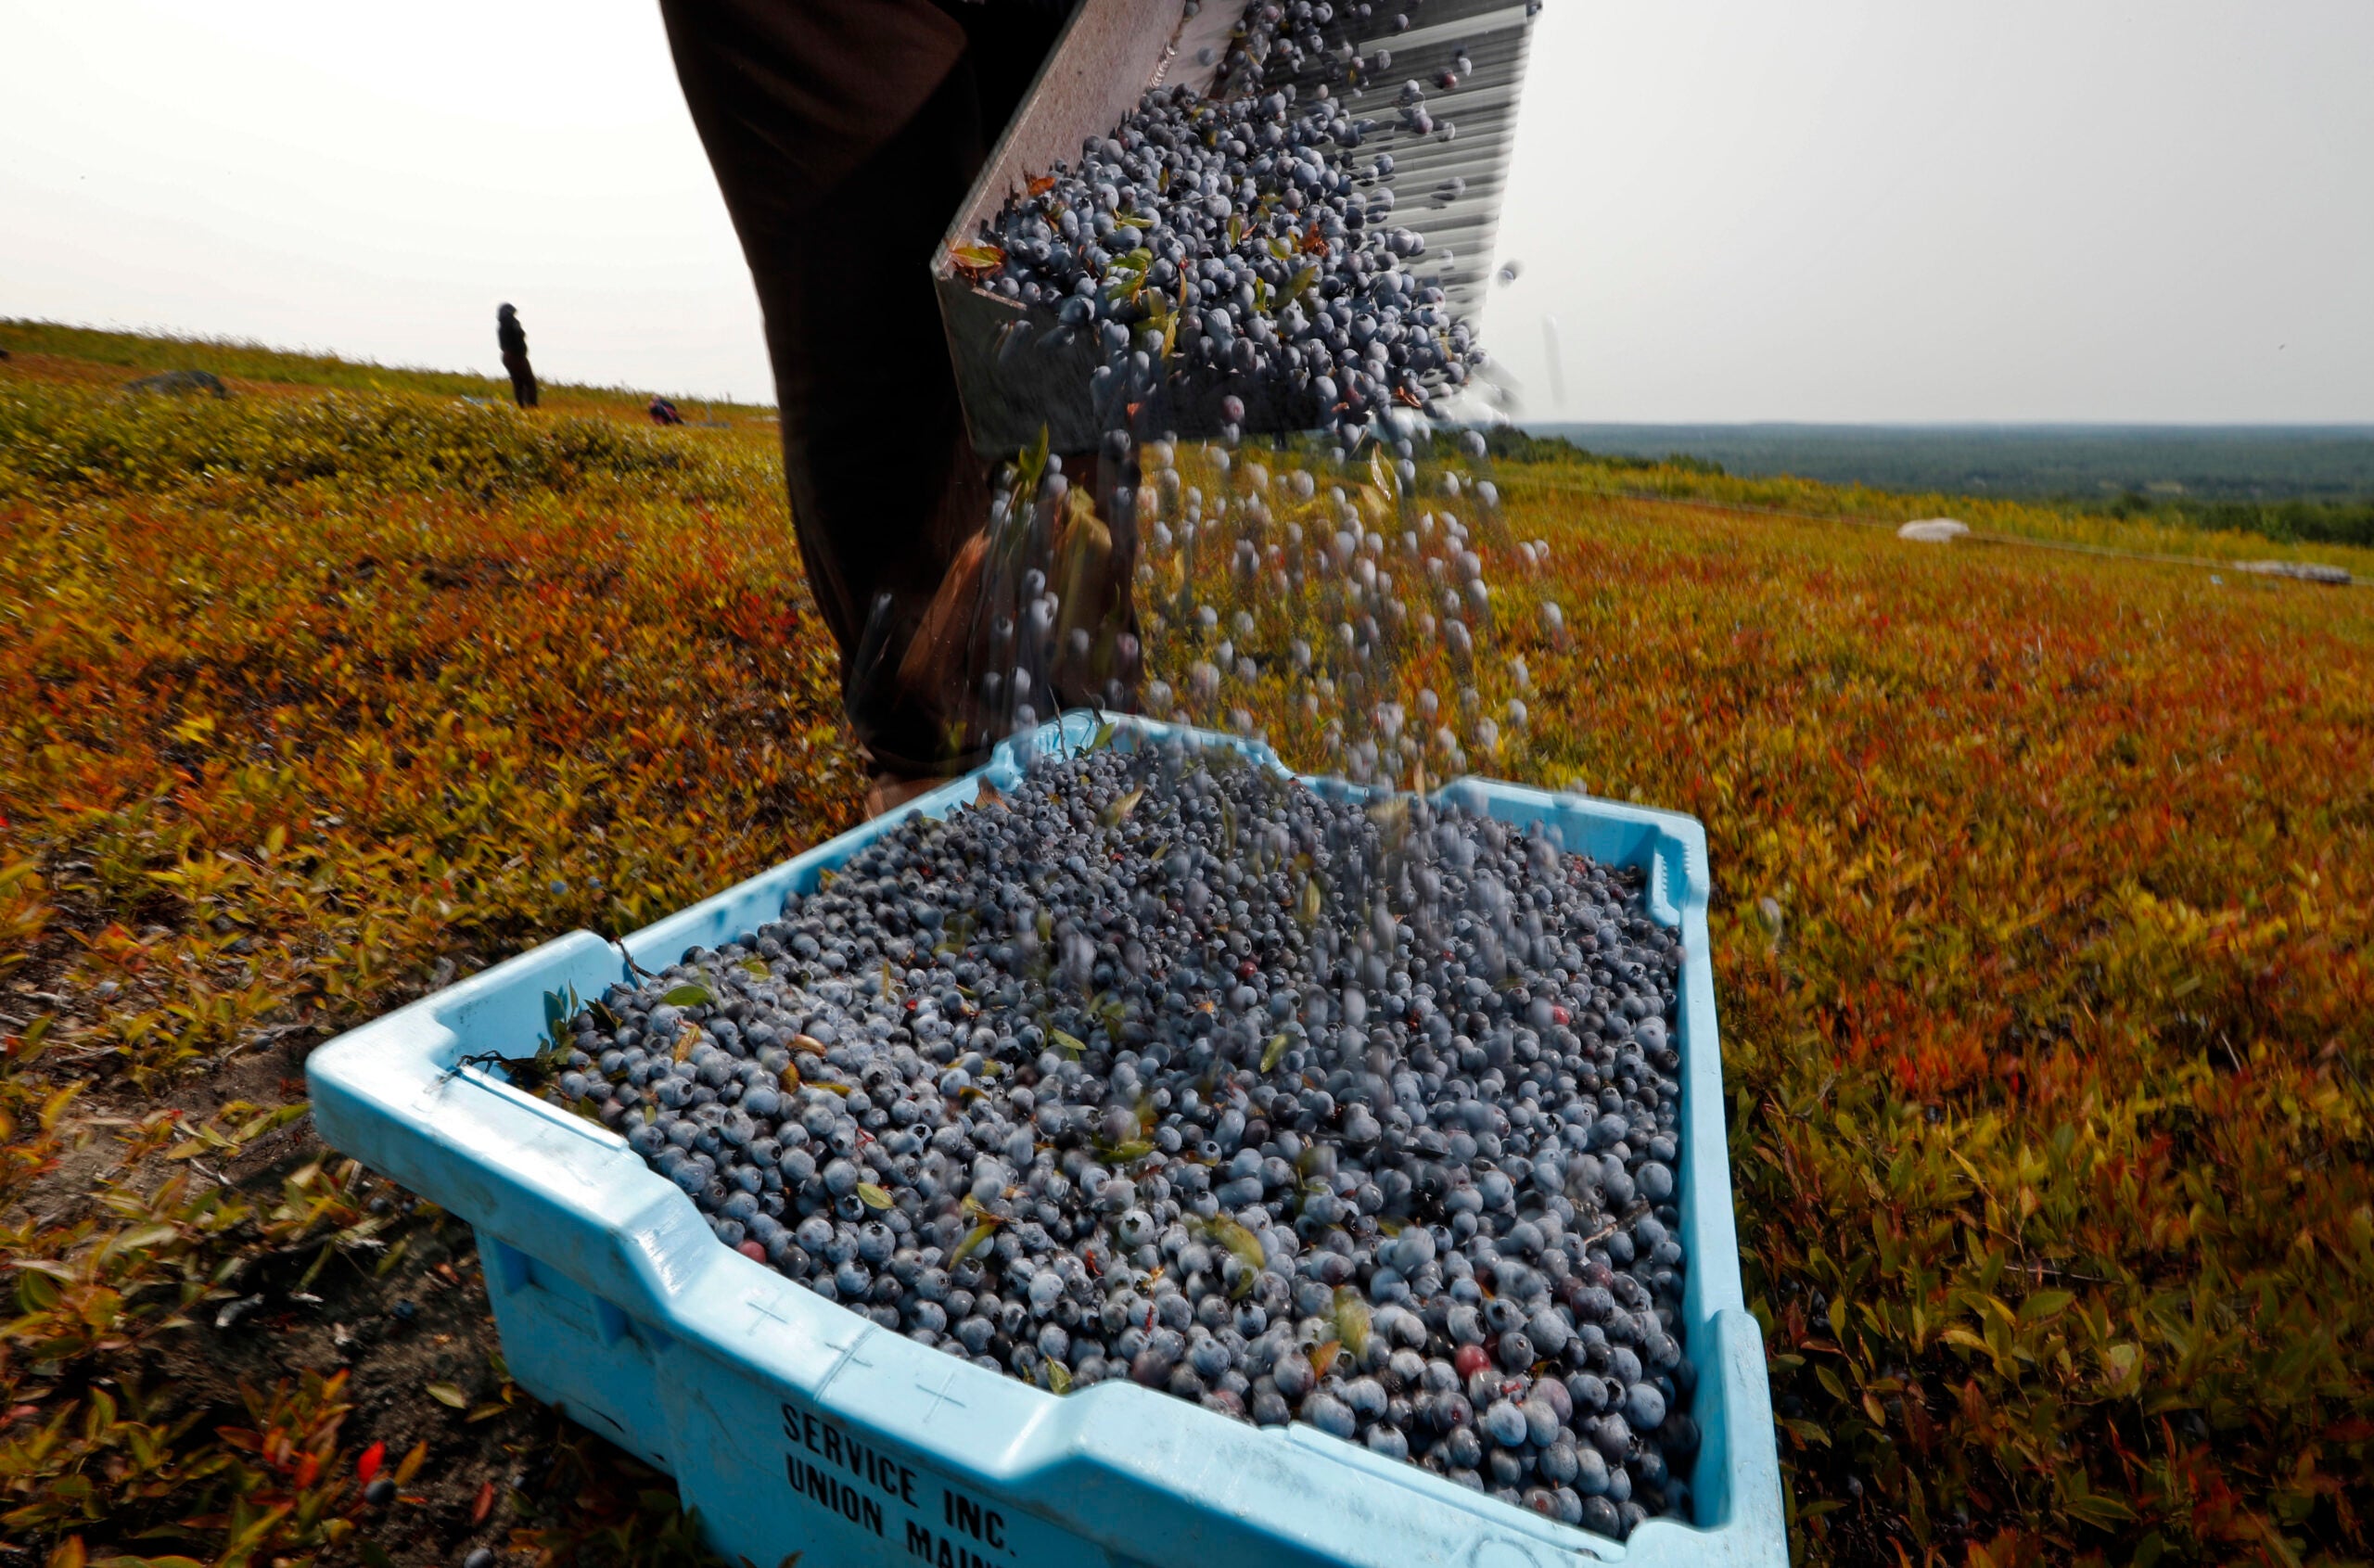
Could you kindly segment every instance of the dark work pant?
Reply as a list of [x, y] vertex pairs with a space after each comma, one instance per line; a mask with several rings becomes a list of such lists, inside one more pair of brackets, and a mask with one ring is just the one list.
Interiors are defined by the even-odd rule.
[[539, 389], [529, 360], [525, 352], [504, 352], [502, 357], [504, 367], [511, 380], [516, 402], [521, 408], [536, 407], [539, 401]]
[[852, 726], [881, 769], [913, 775], [971, 760], [951, 755], [949, 695], [901, 691], [895, 675], [908, 640], [965, 539], [984, 524], [988, 473], [969, 445], [930, 274], [939, 241], [1061, 24], [1059, 11], [1034, 5], [939, 6], [928, 0], [659, 0], [681, 83], [734, 222], [759, 299], [776, 386], [791, 511], [813, 593], [842, 654], [844, 699]]

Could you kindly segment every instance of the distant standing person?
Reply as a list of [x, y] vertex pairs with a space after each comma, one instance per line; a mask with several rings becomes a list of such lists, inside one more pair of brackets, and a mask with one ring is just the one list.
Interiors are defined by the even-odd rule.
[[511, 379], [516, 402], [520, 408], [531, 408], [539, 405], [538, 385], [529, 360], [526, 337], [514, 305], [506, 302], [498, 308], [498, 339], [503, 363]]

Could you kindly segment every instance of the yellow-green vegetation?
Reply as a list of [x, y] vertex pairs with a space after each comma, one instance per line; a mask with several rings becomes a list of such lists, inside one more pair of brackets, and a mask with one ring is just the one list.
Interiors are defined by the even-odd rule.
[[[17, 359], [19, 370], [95, 387], [111, 387], [155, 373], [187, 369], [213, 374], [236, 389], [286, 390], [303, 388], [364, 392], [428, 393], [508, 404], [512, 394], [506, 378], [398, 367], [287, 351], [240, 340], [134, 335], [40, 321], [0, 319], [0, 344]], [[594, 410], [636, 414], [645, 411], [649, 391], [546, 382], [542, 385], [542, 414]], [[772, 410], [725, 402], [705, 402], [679, 397], [680, 411], [690, 420], [710, 419], [731, 426], [772, 425]]]
[[[2374, 1037], [2374, 624], [2364, 591], [2281, 587], [2209, 571], [1998, 548], [1907, 546], [1886, 532], [1643, 502], [1551, 502], [1589, 478], [1544, 472], [1509, 478], [1519, 514], [1570, 517], [1555, 569], [1574, 642], [1565, 655], [1538, 654], [1533, 771], [1689, 810], [1708, 826], [1735, 1183], [1750, 1298], [1767, 1325], [1794, 1522], [1806, 1556], [1888, 1562], [1895, 1551], [2004, 1562], [2360, 1560], [2374, 1491], [2374, 1098], [2366, 1080]], [[2058, 520], [1996, 515], [1994, 528], [2047, 536]]]
[[[662, 1483], [519, 1397], [503, 1375], [466, 1230], [322, 1149], [300, 1116], [303, 1053], [333, 1033], [571, 926], [632, 928], [852, 823], [863, 778], [838, 719], [831, 649], [801, 588], [767, 423], [654, 431], [631, 395], [563, 400], [531, 416], [461, 402], [447, 380], [277, 355], [224, 365], [229, 400], [121, 396], [118, 382], [197, 350], [8, 325], [0, 376], [0, 1246], [17, 1314], [0, 1334], [0, 1537], [32, 1562], [448, 1562], [479, 1540], [544, 1562], [689, 1562], [697, 1552]], [[1688, 809], [1708, 826], [1735, 1185], [1750, 1298], [1767, 1325], [1795, 1545], [1812, 1562], [2363, 1562], [2374, 1494], [2374, 595], [1998, 544], [1903, 545], [1889, 531], [1739, 508], [1895, 517], [1950, 510], [1986, 532], [2223, 559], [2282, 555], [2266, 541], [1656, 468], [1503, 461], [1511, 537], [1551, 542], [1539, 572], [1486, 541], [1492, 580], [1564, 606], [1566, 638], [1517, 637], [1533, 669], [1530, 730], [1494, 766], [1543, 783]], [[1299, 763], [1321, 760], [1280, 686], [1260, 716]]]
[[[839, 727], [836, 669], [798, 586], [769, 424], [661, 432], [637, 423], [638, 403], [526, 417], [429, 391], [300, 389], [306, 363], [283, 359], [225, 398], [124, 395], [91, 365], [29, 351], [14, 331], [0, 387], [0, 1103], [7, 1120], [0, 1246], [20, 1314], [0, 1338], [0, 1537], [32, 1549], [223, 1561], [450, 1561], [449, 1543], [517, 1531], [599, 1561], [621, 1541], [688, 1539], [607, 1457], [587, 1458], [508, 1399], [463, 1230], [363, 1179], [281, 1114], [300, 1105], [302, 1055], [327, 1034], [565, 928], [630, 929], [855, 821], [862, 781]], [[428, 1441], [398, 1502], [366, 1505], [355, 1466], [375, 1440], [403, 1453]], [[481, 1485], [505, 1498], [472, 1530]]]

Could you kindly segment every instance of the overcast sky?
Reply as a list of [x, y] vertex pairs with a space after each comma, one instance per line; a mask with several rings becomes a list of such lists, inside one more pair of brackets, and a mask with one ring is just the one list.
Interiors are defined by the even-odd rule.
[[[1538, 25], [1500, 250], [1524, 270], [1488, 306], [1485, 338], [1523, 389], [1526, 416], [1602, 420], [2374, 420], [2374, 4], [2344, 0], [2125, 5], [2018, 0], [1959, 6], [1885, 0], [1549, 0]], [[768, 400], [772, 395], [747, 274], [679, 96], [652, 0], [416, 0], [392, 10], [278, 0], [0, 0], [0, 313], [261, 338], [404, 363], [496, 370], [492, 306], [517, 301], [542, 376]]]

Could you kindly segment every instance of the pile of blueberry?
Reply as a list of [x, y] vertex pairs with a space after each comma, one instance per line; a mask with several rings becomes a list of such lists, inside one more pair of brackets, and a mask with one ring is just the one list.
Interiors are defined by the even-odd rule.
[[1639, 877], [1564, 852], [1556, 838], [1406, 797], [1338, 803], [1225, 751], [1154, 744], [1040, 759], [1018, 785], [937, 821], [911, 816], [758, 931], [605, 996], [559, 1030], [551, 1093], [604, 1121], [695, 1200], [721, 1239], [896, 1332], [1059, 1392], [1121, 1377], [1266, 1426], [1298, 1421], [1566, 1522], [1621, 1537], [1652, 1513], [1688, 1517], [1693, 1374], [1678, 1335], [1685, 1262], [1675, 1232], [1679, 1062], [1672, 1031], [1680, 944], [1644, 914]]
[[1092, 337], [1104, 352], [1090, 390], [1101, 411], [1187, 389], [1225, 387], [1269, 428], [1337, 428], [1366, 424], [1391, 408], [1425, 408], [1486, 362], [1467, 323], [1450, 316], [1444, 290], [1429, 278], [1423, 237], [1394, 222], [1393, 156], [1369, 145], [1394, 136], [1446, 135], [1424, 109], [1424, 86], [1404, 82], [1382, 122], [1331, 89], [1330, 80], [1356, 84], [1390, 69], [1390, 51], [1360, 56], [1344, 30], [1361, 25], [1367, 4], [1338, 17], [1327, 3], [1256, 0], [1207, 98], [1181, 88], [1150, 94], [1110, 136], [1086, 142], [1077, 169], [1062, 163], [987, 224], [982, 238], [997, 258], [989, 285], [1002, 295], [1053, 311], [1057, 333]]

